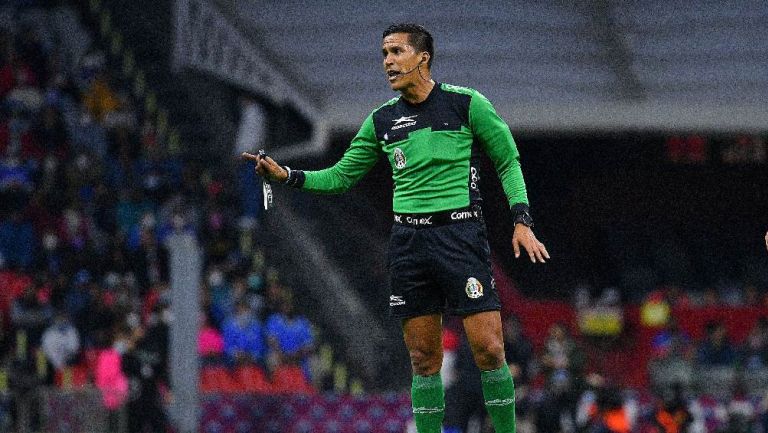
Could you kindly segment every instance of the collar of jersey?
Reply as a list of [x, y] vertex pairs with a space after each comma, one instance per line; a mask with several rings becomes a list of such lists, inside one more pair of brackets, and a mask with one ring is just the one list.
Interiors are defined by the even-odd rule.
[[438, 90], [442, 83], [436, 82], [435, 83], [432, 89], [425, 100], [419, 103], [414, 104], [407, 101], [401, 96], [400, 101], [406, 105], [413, 108], [417, 108], [425, 106], [434, 96], [439, 90]]

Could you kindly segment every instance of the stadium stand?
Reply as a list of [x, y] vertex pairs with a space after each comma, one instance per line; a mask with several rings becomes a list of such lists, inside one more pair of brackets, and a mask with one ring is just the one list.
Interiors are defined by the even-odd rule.
[[[397, 323], [386, 325], [386, 307], [378, 289], [386, 271], [373, 255], [381, 256], [388, 219], [381, 200], [365, 198], [367, 185], [335, 203], [284, 194], [284, 212], [295, 212], [287, 233], [330, 249], [329, 257], [366, 269], [346, 287], [331, 287], [344, 297], [358, 292], [372, 325], [381, 328], [367, 350], [380, 351], [364, 388], [356, 376], [365, 374], [338, 361], [339, 345], [325, 344], [319, 322], [290, 329], [277, 314], [289, 283], [301, 297], [307, 293], [296, 281], [329, 282], [314, 268], [266, 255], [250, 233], [261, 221], [242, 226], [233, 171], [226, 161], [186, 156], [182, 145], [203, 146], [214, 134], [205, 131], [207, 122], [234, 123], [231, 116], [206, 112], [232, 109], [238, 89], [193, 98], [175, 85], [168, 56], [154, 41], [170, 37], [169, 8], [132, 27], [135, 16], [147, 17], [136, 1], [121, 8], [98, 0], [62, 8], [31, 0], [0, 6], [0, 318], [0, 431], [11, 431], [14, 425], [42, 431], [96, 431], [113, 422], [136, 432], [136, 413], [164, 412], [171, 397], [164, 363], [170, 314], [167, 255], [162, 240], [179, 231], [196, 235], [206, 251], [205, 312], [201, 312], [200, 353], [201, 431], [213, 433], [250, 431], [283, 432], [395, 433], [407, 430], [412, 414], [405, 386], [407, 362], [402, 353], [383, 353], [386, 347], [399, 347]], [[694, 431], [767, 429], [768, 337], [763, 321], [767, 314], [764, 292], [745, 280], [708, 288], [648, 287], [619, 303], [608, 289], [595, 300], [554, 299], [518, 288], [500, 259], [495, 269], [506, 318], [515, 315], [533, 352], [518, 382], [521, 426], [545, 432], [553, 419], [581, 429], [614, 418], [640, 432], [678, 431], [661, 427], [666, 422], [692, 425]], [[601, 44], [625, 39], [631, 70], [648, 100], [759, 102], [764, 98], [766, 45], [749, 43], [765, 31], [765, 2], [749, 1], [684, 8], [681, 3], [655, 2], [654, 12], [638, 1], [617, 7], [614, 34], [596, 38], [592, 12], [563, 4], [522, 3], [513, 8], [466, 8], [459, 23], [447, 1], [423, 22], [440, 36], [457, 30], [465, 39], [442, 38], [439, 72], [458, 80], [481, 80], [498, 99], [597, 104], [613, 99], [634, 98]], [[383, 26], [379, 6], [345, 1], [333, 4], [334, 12], [305, 13], [301, 24], [294, 21], [302, 2], [266, 2], [270, 14], [247, 14], [273, 48], [286, 54], [312, 89], [321, 88], [339, 125], [356, 124], [363, 102], [387, 99], [375, 63], [368, 61]], [[253, 322], [270, 328], [261, 352], [251, 360], [226, 356], [224, 324], [232, 319], [237, 305]], [[689, 166], [658, 175], [663, 189], [698, 175], [696, 183], [711, 191], [718, 186], [709, 170], [695, 173]], [[116, 384], [130, 379], [143, 395], [140, 400], [110, 388], [109, 377], [97, 391], [95, 375], [118, 357], [120, 369], [105, 372]], [[460, 325], [447, 322], [446, 351], [457, 355], [453, 376], [461, 380]], [[725, 351], [721, 340], [705, 338], [708, 323], [724, 323], [731, 346]], [[311, 298], [295, 307], [314, 319], [330, 312]], [[104, 410], [104, 389], [118, 406], [126, 399], [124, 420]], [[703, 283], [737, 265], [725, 262], [697, 275]], [[676, 140], [686, 150], [707, 148], [704, 138]], [[712, 156], [703, 150], [685, 161], [704, 164]], [[341, 50], [344, 61], [328, 62], [328, 47]], [[603, 145], [583, 145], [581, 152], [609, 153]], [[759, 267], [730, 275], [737, 280], [760, 273]], [[661, 305], [650, 322], [642, 303]], [[755, 224], [750, 212], [737, 208], [747, 227]], [[561, 159], [579, 162], [577, 152], [557, 152]], [[614, 413], [604, 407], [618, 397], [621, 408]], [[194, 82], [213, 92], [216, 86], [199, 77]], [[276, 262], [287, 262], [290, 273], [275, 271]], [[709, 217], [702, 224], [717, 228], [721, 220]], [[659, 266], [649, 271], [663, 275], [670, 267]], [[605, 176], [620, 189], [627, 183]], [[746, 173], [746, 184], [762, 186]], [[547, 291], [569, 293], [571, 286]], [[680, 248], [697, 252], [696, 243]], [[286, 28], [298, 39], [284, 38]], [[317, 341], [307, 343], [308, 329]], [[678, 330], [666, 326], [676, 318]], [[619, 261], [621, 272], [632, 265]], [[616, 249], [632, 246], [626, 239]], [[704, 206], [714, 201], [702, 195]]]
[[768, 68], [763, 60], [768, 53], [768, 45], [761, 41], [760, 35], [765, 33], [768, 8], [764, 2], [757, 1], [731, 2], [702, 2], [694, 8], [683, 8], [684, 2], [661, 2], [624, 2], [616, 11], [623, 34], [633, 58], [632, 66], [649, 98], [667, 101], [684, 100], [696, 105], [710, 100], [725, 104], [740, 103], [756, 103], [766, 98]]

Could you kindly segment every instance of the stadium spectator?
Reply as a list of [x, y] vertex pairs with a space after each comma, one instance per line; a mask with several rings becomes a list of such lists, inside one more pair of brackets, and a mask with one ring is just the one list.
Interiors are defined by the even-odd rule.
[[83, 103], [85, 107], [94, 118], [100, 122], [109, 114], [117, 110], [120, 105], [120, 101], [117, 95], [111, 85], [109, 76], [104, 69], [99, 71], [91, 82], [89, 87], [83, 94]]
[[595, 395], [591, 404], [587, 404], [582, 409], [585, 413], [580, 416], [584, 416], [583, 425], [579, 430], [590, 433], [631, 433], [633, 425], [633, 420], [629, 411], [625, 406], [620, 390], [615, 387], [600, 384], [595, 391], [591, 392]]
[[22, 213], [18, 210], [12, 212], [10, 218], [4, 221], [0, 222], [0, 253], [4, 258], [8, 266], [23, 269], [29, 269], [33, 263], [34, 255], [34, 243], [35, 241], [32, 224], [28, 221], [22, 218]]
[[651, 343], [652, 357], [662, 359], [689, 360], [693, 359], [693, 348], [692, 341], [689, 335], [680, 329], [676, 319], [673, 316], [666, 324], [653, 338]]
[[101, 393], [104, 406], [111, 411], [115, 411], [126, 401], [129, 391], [129, 382], [122, 369], [122, 356], [134, 347], [129, 330], [119, 329], [112, 341], [112, 344], [99, 352], [94, 373], [94, 383]]
[[727, 331], [723, 323], [717, 323], [711, 322], [706, 325], [706, 335], [705, 339], [701, 344], [697, 353], [697, 363], [707, 366], [733, 366], [737, 359], [736, 352], [728, 338]]
[[279, 312], [275, 313], [268, 317], [265, 326], [265, 332], [269, 347], [269, 363], [273, 370], [282, 364], [300, 365], [307, 379], [311, 380], [309, 357], [313, 351], [314, 339], [310, 323], [306, 318], [295, 313], [292, 296], [290, 293], [285, 293], [281, 299]]
[[546, 394], [537, 413], [536, 420], [537, 431], [559, 431], [563, 422], [566, 426], [574, 425], [576, 409], [583, 386], [583, 371], [585, 363], [585, 356], [563, 323], [556, 323], [550, 327], [548, 339], [545, 344], [544, 352], [541, 357], [541, 362], [547, 382]]
[[684, 391], [682, 385], [676, 385], [665, 392], [658, 404], [651, 423], [656, 426], [659, 433], [682, 433], [687, 431], [693, 420], [693, 418], [688, 408], [688, 404], [684, 395]]
[[15, 329], [24, 333], [29, 350], [39, 347], [40, 341], [43, 333], [53, 315], [53, 311], [50, 305], [41, 297], [36, 284], [29, 284], [25, 289], [23, 294], [13, 302], [10, 316], [12, 325]]
[[223, 359], [222, 358], [224, 348], [224, 341], [221, 334], [211, 323], [207, 314], [201, 312], [200, 315], [201, 324], [198, 336], [198, 353], [205, 364], [210, 363], [215, 363]]
[[223, 271], [214, 265], [209, 270], [207, 279], [208, 291], [210, 298], [210, 311], [214, 326], [222, 328], [225, 322], [230, 316], [234, 314], [237, 301], [242, 297], [242, 293], [234, 293], [233, 288], [225, 278]]
[[106, 294], [96, 282], [91, 282], [88, 287], [89, 292], [87, 305], [77, 324], [83, 338], [84, 344], [88, 346], [101, 345], [108, 339], [109, 332], [118, 320], [118, 316], [114, 309], [105, 302]]
[[[132, 189], [120, 189], [120, 197], [116, 206], [116, 214], [117, 226], [122, 234], [127, 235], [135, 231], [142, 224], [147, 224], [142, 220], [149, 216], [154, 219], [153, 211], [155, 206], [146, 197], [140, 189], [136, 188]], [[131, 168], [127, 170], [133, 171]]]
[[167, 305], [159, 303], [155, 307], [147, 322], [146, 330], [137, 330], [138, 336], [134, 349], [126, 353], [123, 359], [123, 370], [131, 382], [132, 387], [127, 406], [129, 430], [132, 433], [140, 433], [146, 431], [163, 432], [166, 421], [165, 412], [163, 408], [164, 395], [168, 382], [168, 362], [170, 311]]
[[768, 319], [761, 317], [750, 332], [741, 350], [740, 357], [740, 365], [749, 370], [758, 370], [768, 367]]
[[59, 371], [75, 360], [80, 348], [80, 340], [78, 330], [72, 325], [65, 311], [58, 311], [55, 316], [53, 322], [45, 331], [42, 336], [41, 347], [47, 358], [55, 370]]
[[60, 159], [64, 159], [67, 154], [69, 143], [69, 139], [63, 119], [60, 112], [53, 105], [48, 105], [43, 108], [41, 116], [39, 120], [37, 120], [33, 129], [37, 141], [43, 152], [48, 155], [52, 155]]
[[532, 373], [532, 367], [534, 360], [533, 346], [530, 340], [522, 333], [523, 329], [521, 324], [517, 317], [510, 315], [503, 321], [503, 331], [505, 346], [505, 358], [508, 363], [516, 385], [516, 398], [521, 399], [525, 393], [526, 388]]
[[80, 269], [74, 276], [72, 283], [72, 287], [68, 290], [65, 296], [65, 306], [70, 317], [74, 320], [75, 324], [79, 327], [83, 316], [90, 301], [91, 294], [87, 286], [91, 281], [91, 275], [89, 271], [85, 269]]
[[148, 228], [140, 230], [140, 241], [138, 249], [131, 254], [130, 262], [133, 266], [133, 271], [137, 278], [140, 289], [140, 294], [144, 295], [151, 286], [162, 281], [167, 281], [169, 276], [168, 267], [169, 254], [167, 248], [158, 241], [153, 229]]
[[550, 379], [556, 374], [565, 373], [568, 377], [581, 376], [585, 360], [583, 354], [575, 341], [570, 335], [566, 325], [562, 323], [556, 323], [550, 327], [548, 339], [545, 344], [545, 350], [541, 358], [541, 362], [545, 372]]
[[482, 384], [480, 378], [480, 372], [474, 361], [473, 355], [466, 335], [462, 332], [456, 353], [455, 366], [455, 375], [456, 379], [445, 391], [446, 409], [444, 423], [444, 433], [455, 433], [466, 432], [471, 422], [480, 423], [485, 423], [487, 415], [483, 402]]
[[223, 328], [224, 351], [228, 361], [238, 364], [246, 364], [250, 363], [263, 364], [267, 347], [264, 341], [262, 325], [253, 313], [248, 303], [244, 300], [239, 300], [236, 306], [235, 314], [225, 321]]

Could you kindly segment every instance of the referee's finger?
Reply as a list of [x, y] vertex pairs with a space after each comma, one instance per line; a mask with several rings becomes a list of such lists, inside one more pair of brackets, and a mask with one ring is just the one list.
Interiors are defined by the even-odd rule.
[[257, 163], [259, 160], [260, 159], [258, 155], [256, 155], [246, 152], [242, 152], [241, 157], [241, 158]]
[[280, 166], [271, 158], [272, 157], [266, 156], [264, 159], [265, 163], [272, 167], [272, 168], [276, 168]]
[[550, 256], [544, 244], [540, 243], [539, 244], [539, 245], [543, 255], [548, 259], [550, 259]]
[[513, 238], [512, 244], [513, 242], [513, 247], [515, 258], [519, 258], [520, 256], [520, 252], [519, 241], [515, 238]]

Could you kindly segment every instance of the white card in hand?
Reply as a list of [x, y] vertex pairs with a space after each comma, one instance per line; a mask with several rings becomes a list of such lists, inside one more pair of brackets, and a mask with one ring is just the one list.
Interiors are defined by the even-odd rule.
[[263, 192], [263, 205], [265, 210], [270, 209], [273, 205], [273, 194], [271, 186], [268, 182], [264, 181], [262, 182]]

